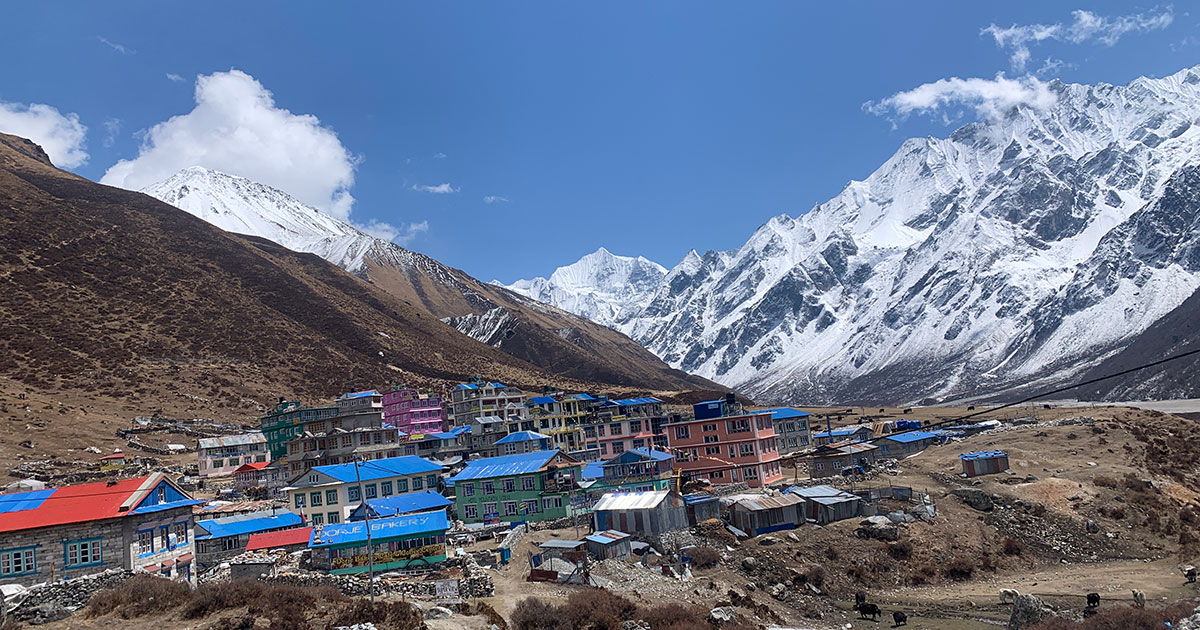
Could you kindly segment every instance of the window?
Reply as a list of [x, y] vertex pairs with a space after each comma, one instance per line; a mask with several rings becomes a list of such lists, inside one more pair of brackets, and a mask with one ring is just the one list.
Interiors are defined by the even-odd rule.
[[302, 493], [296, 493], [294, 496], [294, 506], [297, 508], [305, 508], [305, 495]]
[[460, 486], [462, 490], [464, 497], [470, 497], [475, 495], [475, 490], [474, 483], [465, 483]]
[[464, 507], [464, 518], [469, 519], [474, 519], [478, 518], [478, 506], [475, 504], [469, 504]]
[[351, 447], [353, 444], [353, 440], [351, 435], [344, 435], [341, 439], [341, 446], [345, 448]]
[[494, 482], [490, 480], [482, 481], [483, 494], [490, 495], [495, 493], [494, 486]]
[[524, 501], [522, 506], [526, 514], [531, 514], [536, 513], [540, 511], [539, 506], [539, 502], [536, 498]]
[[148, 554], [153, 553], [154, 547], [153, 530], [143, 530], [138, 532], [139, 554]]
[[516, 453], [517, 447], [515, 443], [508, 443], [504, 445], [504, 451], [506, 455], [511, 455]]
[[731, 434], [744, 432], [748, 432], [752, 429], [748, 418], [742, 418], [740, 419], [726, 421], [727, 429], [727, 433]]
[[187, 521], [175, 523], [172, 525], [176, 540], [176, 545], [186, 544], [188, 541], [188, 535], [189, 529]]
[[503, 501], [504, 516], [514, 516], [518, 514], [517, 505], [518, 505], [516, 501]]
[[411, 487], [413, 491], [417, 491], [422, 490], [424, 486], [422, 477], [413, 477], [411, 480]]
[[731, 443], [728, 447], [728, 453], [730, 458], [737, 457], [737, 446]]
[[622, 428], [620, 423], [614, 423], [609, 426], [611, 436], [617, 436], [622, 435]]
[[739, 445], [740, 456], [745, 457], [749, 457], [755, 455], [755, 448], [754, 443], [750, 442], [748, 443], [743, 443]]
[[757, 467], [751, 467], [744, 469], [743, 474], [744, 478], [748, 480], [754, 479], [758, 479], [759, 476]]
[[68, 568], [100, 564], [102, 560], [102, 547], [100, 539], [92, 539], [65, 543], [64, 567]]
[[675, 439], [690, 439], [690, 434], [689, 427], [685, 425], [675, 427]]
[[822, 462], [815, 462], [814, 465], [814, 469], [819, 471], [824, 470], [824, 463]]
[[619, 454], [624, 452], [624, 441], [618, 441], [612, 443], [612, 452], [614, 455]]
[[314, 474], [310, 474], [308, 477], [308, 482], [311, 483], [317, 483], [318, 481], [318, 475]]
[[714, 422], [709, 424], [702, 425], [702, 432], [717, 432], [717, 426]]
[[313, 513], [311, 516], [311, 521], [312, 525], [324, 525], [324, 516], [320, 513]]
[[393, 495], [393, 482], [391, 481], [380, 482], [380, 492], [381, 496], [387, 497]]
[[704, 443], [717, 443], [719, 440], [719, 436], [715, 435], [705, 435], [703, 437]]
[[171, 547], [170, 538], [170, 528], [167, 524], [159, 527], [159, 535], [160, 549], [165, 550]]
[[642, 421], [640, 420], [629, 421], [629, 433], [634, 434], [639, 433], [642, 429]]
[[531, 491], [535, 489], [535, 482], [534, 478], [530, 476], [522, 477], [522, 490], [527, 491]]
[[319, 491], [310, 493], [309, 501], [310, 499], [310, 506], [315, 507], [322, 505], [322, 493]]
[[503, 479], [503, 493], [510, 493], [515, 492], [516, 487], [515, 483], [515, 479], [511, 478]]
[[705, 455], [714, 456], [719, 456], [720, 452], [720, 446], [706, 446], [705, 449]]
[[157, 502], [160, 504], [166, 503], [166, 485], [159, 485], [156, 492], [157, 498]]
[[367, 500], [377, 498], [377, 488], [376, 484], [366, 484], [365, 487], [365, 496]]
[[483, 513], [484, 518], [489, 518], [493, 517], [498, 516], [497, 503], [493, 502], [483, 503]]
[[542, 506], [543, 510], [553, 509], [562, 507], [562, 500], [561, 496], [556, 496], [552, 497], [542, 497]]
[[397, 494], [402, 494], [408, 492], [408, 479], [397, 479], [396, 482], [396, 490]]
[[325, 503], [330, 506], [338, 504], [338, 493], [336, 489], [325, 490]]
[[37, 570], [36, 565], [35, 548], [27, 548], [2, 551], [0, 551], [0, 576], [8, 576], [35, 573]]
[[360, 487], [356, 486], [352, 486], [347, 489], [349, 502], [355, 502], [361, 500], [361, 492]]
[[326, 520], [328, 524], [336, 524], [340, 522], [340, 512], [328, 512], [326, 515]]

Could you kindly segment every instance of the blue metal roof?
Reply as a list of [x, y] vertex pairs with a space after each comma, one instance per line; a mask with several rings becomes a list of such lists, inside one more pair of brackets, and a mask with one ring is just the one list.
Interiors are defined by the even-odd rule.
[[661, 403], [662, 401], [653, 397], [638, 397], [640, 398], [624, 399], [618, 399], [611, 401], [614, 403], [621, 406], [625, 406], [645, 404]]
[[493, 382], [489, 385], [495, 388], [505, 388], [506, 386], [500, 383], [496, 382]]
[[550, 436], [533, 431], [519, 431], [510, 434], [496, 441], [495, 444], [505, 444], [522, 442], [536, 440], [549, 439]]
[[177, 508], [204, 504], [206, 501], [191, 499], [182, 499], [158, 504], [143, 504], [131, 511], [132, 514], [144, 514], [168, 510]]
[[603, 545], [607, 545], [627, 539], [631, 536], [628, 534], [614, 530], [606, 530], [585, 536], [585, 540]]
[[705, 494], [696, 493], [686, 495], [683, 497], [686, 505], [716, 501], [719, 499], [717, 497]]
[[26, 492], [10, 494], [0, 496], [0, 514], [6, 513], [23, 511], [36, 509], [41, 506], [44, 501], [54, 493], [56, 488]]
[[[362, 462], [358, 463], [358, 478], [364, 481], [402, 475], [418, 474], [442, 471], [443, 467], [423, 458], [410, 455]], [[312, 469], [343, 482], [356, 482], [355, 466], [352, 462], [347, 464], [316, 466]]]
[[921, 440], [938, 438], [934, 434], [922, 431], [910, 431], [908, 432], [886, 436], [882, 439], [886, 439], [901, 443], [909, 443]]
[[343, 399], [352, 399], [371, 396], [379, 395], [379, 392], [376, 390], [364, 390], [366, 391], [352, 392], [344, 394], [339, 398]]
[[[435, 491], [429, 490], [422, 492], [405, 494], [381, 499], [369, 500], [367, 503], [371, 509], [372, 518], [384, 518], [445, 507], [454, 503]], [[365, 517], [363, 507], [360, 503], [351, 513], [349, 520], [359, 520]]]
[[991, 451], [982, 451], [960, 454], [960, 458], [964, 460], [971, 460], [988, 459], [1002, 457], [1007, 457], [1007, 452], [1000, 450], [993, 450]]
[[530, 399], [527, 405], [544, 404], [551, 404], [556, 402], [555, 398], [548, 396], [538, 396]]
[[459, 384], [455, 386], [456, 389], [465, 390], [469, 390], [478, 389], [478, 386], [473, 384]]
[[582, 470], [581, 477], [585, 480], [598, 479], [604, 477], [603, 468], [603, 462], [596, 461], [586, 464]]
[[453, 439], [469, 431], [471, 427], [467, 426], [459, 426], [451, 429], [448, 431], [428, 434], [431, 436], [438, 439]]
[[811, 416], [811, 414], [792, 408], [786, 407], [784, 408], [778, 408], [762, 410], [755, 413], [771, 412], [773, 420], [781, 420]]
[[643, 447], [636, 447], [628, 451], [651, 459], [657, 461], [662, 461], [674, 458], [672, 454], [660, 450]]
[[210, 533], [195, 536], [196, 540], [218, 539], [242, 534], [259, 532], [274, 529], [293, 527], [301, 524], [303, 519], [298, 515], [289, 511], [278, 511], [274, 516], [270, 515], [247, 518], [254, 515], [243, 515], [195, 522], [197, 527], [201, 527]]
[[[450, 528], [445, 510], [418, 514], [407, 515], [370, 521], [371, 541], [376, 544], [393, 538], [431, 533], [441, 533]], [[326, 525], [321, 528], [320, 542], [316, 542], [317, 528], [314, 528], [313, 534], [308, 547], [324, 547], [365, 542], [366, 538], [366, 521], [356, 521], [342, 524]]]
[[561, 452], [557, 449], [546, 451], [536, 451], [528, 453], [481, 459], [469, 462], [465, 468], [450, 480], [456, 484], [462, 481], [483, 478], [490, 478], [535, 472], [540, 469]]
[[813, 434], [813, 438], [830, 437], [839, 437], [853, 434], [861, 429], [837, 429], [830, 432], [821, 432]]

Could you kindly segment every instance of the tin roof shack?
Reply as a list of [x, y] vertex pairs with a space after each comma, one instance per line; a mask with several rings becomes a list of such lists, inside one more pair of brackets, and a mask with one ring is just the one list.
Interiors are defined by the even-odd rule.
[[734, 525], [752, 536], [796, 528], [805, 521], [803, 510], [805, 499], [795, 494], [782, 494], [777, 496], [757, 495], [741, 495], [729, 506], [730, 520]]
[[864, 424], [857, 424], [822, 432], [812, 433], [812, 443], [819, 446], [834, 443], [849, 441], [855, 441], [864, 442], [873, 439], [875, 436], [874, 428], [870, 425]]
[[687, 513], [684, 498], [668, 490], [660, 491], [628, 492], [610, 493], [603, 495], [593, 507], [594, 526], [596, 530], [616, 529], [636, 536], [651, 537], [667, 532], [688, 527]]
[[[385, 571], [434, 565], [446, 560], [445, 535], [450, 526], [445, 511], [437, 511], [369, 521], [375, 571]], [[314, 568], [336, 574], [363, 573], [369, 569], [366, 521], [357, 521], [314, 528], [309, 546], [312, 551], [312, 564]]]
[[883, 457], [899, 458], [923, 451], [930, 446], [940, 442], [940, 438], [936, 435], [923, 431], [913, 430], [902, 433], [886, 436], [875, 441], [875, 445], [879, 447], [879, 454]]
[[587, 550], [599, 560], [628, 558], [632, 552], [630, 535], [616, 530], [604, 530], [585, 537]]
[[292, 552], [305, 549], [311, 537], [312, 527], [299, 527], [283, 530], [251, 534], [245, 550], [249, 552], [277, 549], [283, 549], [288, 552]]
[[111, 454], [98, 458], [101, 471], [121, 469], [126, 465], [126, 457], [124, 453], [118, 449]]
[[54, 579], [70, 578], [114, 568], [150, 572], [192, 583], [194, 574], [191, 569], [194, 552], [191, 536], [193, 506], [203, 502], [191, 498], [160, 472], [144, 477], [6, 494], [0, 502], [0, 583], [29, 585]]
[[352, 521], [365, 520], [367, 507], [369, 506], [371, 519], [375, 519], [444, 509], [454, 503], [450, 500], [433, 490], [423, 492], [367, 501], [365, 506], [361, 504], [353, 510], [347, 520]]
[[585, 551], [585, 541], [579, 540], [564, 540], [554, 539], [538, 544], [543, 561], [553, 558], [562, 558], [564, 553]]
[[840, 474], [846, 467], [861, 466], [865, 469], [870, 468], [876, 460], [878, 449], [875, 445], [864, 443], [840, 443], [838, 444], [824, 445], [817, 448], [810, 461], [810, 477], [815, 478], [829, 477]]
[[804, 488], [794, 487], [786, 489], [783, 493], [802, 497], [805, 502], [802, 513], [805, 519], [822, 525], [863, 515], [863, 502], [860, 497], [844, 491], [824, 485]]
[[689, 525], [694, 526], [703, 521], [715, 518], [720, 518], [721, 514], [720, 506], [720, 502], [717, 497], [700, 493], [694, 493], [683, 496], [684, 498]]
[[995, 450], [991, 451], [983, 451], [960, 454], [963, 467], [963, 474], [968, 477], [999, 473], [1009, 469], [1008, 454], [1004, 451]]
[[293, 528], [303, 523], [300, 515], [284, 510], [267, 510], [258, 512], [195, 522], [196, 557], [199, 570], [204, 571], [226, 559], [238, 555], [244, 551], [252, 534]]

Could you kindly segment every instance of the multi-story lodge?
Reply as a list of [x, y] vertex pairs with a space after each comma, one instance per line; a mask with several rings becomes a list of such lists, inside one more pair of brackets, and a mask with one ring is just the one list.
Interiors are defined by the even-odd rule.
[[592, 484], [587, 488], [594, 496], [610, 492], [634, 492], [670, 489], [675, 457], [667, 451], [638, 447], [622, 452], [603, 461], [590, 463], [584, 470], [585, 479], [597, 473], [592, 479]]
[[779, 461], [778, 447], [771, 412], [741, 413], [731, 394], [727, 399], [694, 404], [694, 418], [672, 422], [665, 425], [669, 446], [676, 456], [676, 466], [685, 478], [707, 478], [712, 484], [724, 484], [744, 482], [751, 487], [761, 487], [782, 481], [783, 477]]
[[[584, 450], [584, 440], [583, 425], [590, 406], [596, 404], [596, 399], [588, 394], [557, 394], [532, 397], [526, 404], [526, 417], [534, 422], [533, 429], [550, 436], [553, 448], [557, 448], [567, 453], [574, 453]], [[510, 420], [509, 433], [514, 432], [513, 424]]]
[[306, 522], [312, 525], [344, 522], [352, 510], [363, 501], [438, 488], [443, 466], [413, 455], [360, 462], [335, 465], [317, 466], [294, 477], [285, 491], [292, 510], [304, 515]]
[[566, 454], [556, 449], [474, 460], [448, 482], [455, 487], [455, 508], [459, 519], [466, 523], [514, 521], [526, 520], [532, 522], [555, 519], [567, 516], [572, 492], [580, 478], [580, 463]]
[[779, 452], [786, 454], [810, 448], [811, 443], [810, 414], [793, 408], [786, 407], [763, 410], [771, 413], [777, 438]]
[[382, 394], [373, 390], [345, 394], [337, 399], [337, 415], [324, 419], [311, 420], [301, 423], [301, 433], [288, 442], [286, 459], [289, 475], [294, 476], [315, 466], [333, 465], [366, 459], [381, 459], [401, 455], [397, 430], [383, 425]]
[[0, 582], [28, 585], [119, 568], [152, 573], [190, 583], [194, 582], [193, 562], [195, 557], [191, 533], [194, 522], [191, 508], [203, 502], [193, 499], [160, 472], [146, 477], [101, 482], [3, 495], [4, 507], [0, 516]]
[[207, 478], [231, 475], [245, 464], [269, 462], [271, 458], [266, 437], [260, 431], [251, 433], [199, 439], [197, 452], [198, 462], [198, 477]]
[[631, 399], [597, 400], [584, 426], [585, 452], [602, 460], [636, 448], [666, 447], [667, 439], [662, 425], [667, 421], [662, 401], [651, 396]]
[[524, 417], [525, 393], [517, 388], [493, 382], [489, 383], [480, 379], [476, 379], [471, 382], [457, 385], [451, 389], [451, 399], [449, 404], [450, 426], [467, 426], [476, 418], [486, 416], [498, 416], [503, 418]]
[[304, 408], [300, 401], [288, 401], [281, 397], [273, 410], [259, 419], [261, 430], [267, 441], [271, 461], [279, 461], [287, 455], [287, 443], [301, 433], [303, 422], [330, 418], [338, 414], [338, 407]]
[[432, 393], [422, 394], [412, 388], [397, 388], [383, 393], [383, 412], [384, 424], [409, 435], [422, 435], [442, 432], [445, 426], [443, 414], [443, 402], [441, 396]]

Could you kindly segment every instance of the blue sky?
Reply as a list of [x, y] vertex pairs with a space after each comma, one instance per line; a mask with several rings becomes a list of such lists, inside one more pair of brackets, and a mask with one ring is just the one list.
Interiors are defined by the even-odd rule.
[[[976, 78], [991, 86], [1003, 72], [1009, 92], [1047, 80], [1124, 83], [1140, 75], [1162, 76], [1200, 62], [1200, 17], [1171, 5], [1016, 3], [736, 3], [655, 2], [383, 3], [366, 8], [319, 3], [32, 3], [6, 6], [6, 36], [0, 46], [0, 130], [41, 132], [77, 173], [99, 181], [121, 159], [129, 162], [108, 176], [129, 185], [192, 160], [265, 181], [485, 280], [541, 276], [600, 247], [673, 265], [690, 249], [734, 249], [773, 214], [798, 215], [833, 196], [848, 180], [864, 178], [910, 136], [943, 135], [987, 109], [970, 82], [946, 83], [908, 92], [949, 77]], [[197, 76], [211, 76], [204, 105], [197, 106]]]

